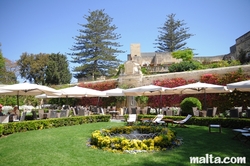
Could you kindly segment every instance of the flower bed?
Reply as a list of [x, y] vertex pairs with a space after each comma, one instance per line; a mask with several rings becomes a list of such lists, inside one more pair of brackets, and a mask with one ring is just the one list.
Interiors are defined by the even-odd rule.
[[[176, 133], [167, 128], [150, 126], [126, 126], [124, 127], [116, 127], [107, 129], [97, 130], [92, 133], [90, 141], [90, 146], [93, 148], [97, 148], [102, 149], [107, 151], [124, 153], [129, 152], [127, 153], [146, 152], [151, 152], [170, 149], [181, 144], [181, 140], [176, 138]], [[144, 139], [140, 139], [143, 135]]]

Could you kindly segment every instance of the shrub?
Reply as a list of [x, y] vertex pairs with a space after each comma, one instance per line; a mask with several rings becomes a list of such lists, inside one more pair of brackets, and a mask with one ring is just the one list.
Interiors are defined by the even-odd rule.
[[199, 62], [195, 61], [184, 61], [182, 62], [173, 64], [170, 66], [169, 67], [169, 72], [175, 72], [190, 71], [200, 69], [202, 68], [202, 66]]
[[149, 72], [147, 68], [145, 67], [141, 67], [141, 72], [145, 75], [149, 74]]
[[192, 107], [196, 107], [200, 110], [202, 107], [202, 105], [200, 101], [198, 101], [200, 100], [194, 97], [187, 97], [189, 98], [185, 98], [181, 103], [180, 106], [182, 110], [182, 114], [184, 115], [191, 114], [193, 113], [192, 108]]

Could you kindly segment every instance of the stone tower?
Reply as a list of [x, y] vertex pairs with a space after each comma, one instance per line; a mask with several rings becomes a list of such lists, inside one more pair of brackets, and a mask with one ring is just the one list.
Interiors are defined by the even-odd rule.
[[131, 56], [130, 54], [131, 57], [132, 62], [134, 59], [134, 57], [139, 56], [141, 56], [140, 45], [139, 43], [133, 43], [135, 44], [131, 44], [130, 46], [130, 50]]

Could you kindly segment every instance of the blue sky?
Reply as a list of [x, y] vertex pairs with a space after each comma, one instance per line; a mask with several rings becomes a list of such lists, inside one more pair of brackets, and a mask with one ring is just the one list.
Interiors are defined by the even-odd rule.
[[[13, 61], [18, 60], [24, 51], [30, 54], [47, 53], [57, 53], [59, 52], [63, 54], [70, 53], [75, 41], [72, 37], [79, 35], [78, 30], [82, 28], [77, 23], [83, 24], [87, 23], [83, 16], [89, 15], [88, 10], [105, 9], [105, 12], [113, 19], [113, 23], [119, 28], [115, 32], [122, 35], [118, 42], [123, 45], [120, 49], [127, 52], [118, 55], [119, 60], [126, 61], [127, 56], [130, 52], [130, 43], [141, 43], [141, 52], [152, 52], [156, 51], [155, 44], [155, 40], [159, 34], [158, 27], [162, 27], [169, 14], [176, 13], [176, 19], [183, 20], [190, 29], [189, 33], [196, 34], [187, 40], [187, 46], [194, 49], [198, 56], [209, 56], [220, 55], [229, 53], [229, 47], [235, 44], [235, 39], [250, 31], [250, 22], [248, 17], [250, 16], [250, 0], [122, 0], [32, 0], [0, 0], [0, 40], [3, 56]], [[76, 64], [70, 64], [71, 67]]]

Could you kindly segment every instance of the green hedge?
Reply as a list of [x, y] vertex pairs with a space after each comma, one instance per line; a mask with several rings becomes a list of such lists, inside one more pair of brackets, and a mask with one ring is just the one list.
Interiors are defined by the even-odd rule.
[[39, 130], [51, 128], [61, 127], [66, 126], [79, 125], [87, 123], [106, 122], [110, 121], [110, 115], [93, 115], [89, 116], [79, 116], [71, 117], [59, 118], [55, 118], [39, 120], [32, 120], [17, 122], [12, 122], [4, 124], [0, 124], [0, 136], [5, 135], [6, 135], [18, 132], [23, 132], [33, 130]]
[[[250, 126], [250, 119], [248, 118], [231, 118], [213, 117], [196, 117], [192, 116], [186, 123], [188, 125], [192, 125], [207, 126], [210, 124], [220, 124], [222, 127], [227, 128], [242, 128], [246, 126]], [[165, 119], [182, 120], [187, 116], [164, 116]], [[156, 116], [154, 115], [145, 115], [141, 114], [137, 117], [138, 119], [136, 120], [140, 121], [141, 118], [152, 118], [152, 119]], [[127, 114], [125, 117], [125, 121], [128, 117], [128, 116]]]
[[[66, 126], [79, 125], [87, 123], [106, 122], [110, 121], [110, 115], [93, 115], [91, 116], [79, 116], [63, 118], [46, 119], [42, 120], [36, 120], [17, 122], [12, 122], [5, 124], [0, 124], [0, 136], [5, 135], [6, 135], [18, 132], [23, 132], [33, 130], [39, 130], [51, 128], [61, 127]], [[221, 124], [222, 127], [229, 128], [242, 128], [246, 126], [250, 126], [250, 119], [244, 118], [232, 118], [210, 117], [194, 117], [194, 116], [185, 123], [188, 125], [192, 125], [207, 126], [210, 124]], [[137, 118], [138, 122], [141, 118], [150, 118], [154, 119], [155, 115], [147, 115], [139, 114]], [[181, 120], [185, 118], [185, 116], [165, 116], [165, 118], [176, 120]], [[128, 115], [124, 116], [125, 120], [125, 122], [128, 117]]]

